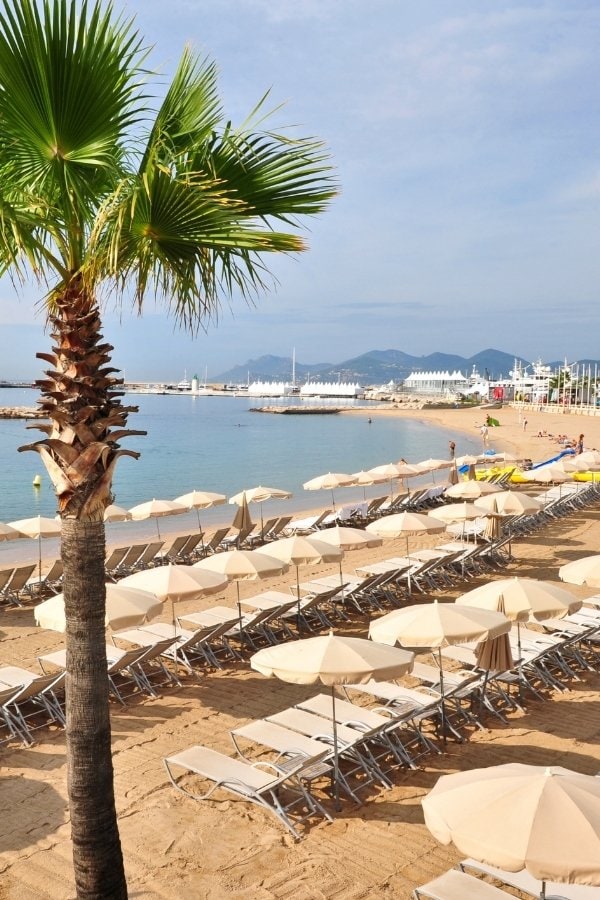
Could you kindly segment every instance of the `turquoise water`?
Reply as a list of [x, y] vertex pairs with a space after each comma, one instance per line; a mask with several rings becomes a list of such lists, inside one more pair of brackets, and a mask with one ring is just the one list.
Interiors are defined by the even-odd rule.
[[[117, 504], [128, 507], [154, 497], [168, 500], [194, 489], [214, 491], [230, 496], [240, 490], [262, 484], [289, 489], [295, 494], [291, 501], [265, 503], [263, 513], [266, 517], [331, 504], [330, 492], [304, 492], [301, 483], [328, 471], [351, 472], [404, 458], [410, 461], [447, 455], [449, 438], [457, 440], [457, 452], [478, 451], [478, 442], [413, 420], [374, 416], [370, 425], [368, 411], [356, 415], [290, 416], [250, 413], [250, 407], [273, 401], [228, 397], [199, 397], [129, 394], [125, 402], [139, 406], [139, 413], [130, 417], [130, 427], [148, 431], [147, 437], [133, 437], [122, 445], [141, 452], [141, 460], [121, 459], [113, 485]], [[40, 432], [26, 429], [25, 421], [0, 419], [0, 470], [3, 479], [0, 500], [0, 521], [5, 522], [34, 515], [53, 515], [56, 507], [49, 479], [36, 453], [17, 453], [17, 447], [42, 437]], [[38, 395], [34, 390], [0, 389], [0, 406], [34, 406]], [[233, 514], [231, 505], [202, 512], [202, 523], [230, 522]], [[335, 500], [338, 505], [364, 497], [362, 488], [337, 490]], [[140, 523], [111, 526], [112, 534], [134, 527], [152, 535], [156, 523]], [[195, 514], [190, 519], [178, 517], [168, 520], [171, 529], [193, 527]], [[367, 488], [367, 497], [383, 494], [386, 485]], [[42, 476], [42, 489], [33, 489], [32, 482], [36, 473]], [[167, 530], [167, 520], [161, 520], [161, 530]]]

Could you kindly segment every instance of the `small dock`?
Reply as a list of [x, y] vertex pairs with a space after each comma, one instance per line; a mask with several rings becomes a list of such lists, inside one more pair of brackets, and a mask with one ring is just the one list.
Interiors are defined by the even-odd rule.
[[267, 406], [249, 409], [251, 412], [266, 413], [285, 415], [327, 415], [336, 414], [341, 411], [339, 407], [317, 406], [308, 406], [295, 405], [291, 406]]

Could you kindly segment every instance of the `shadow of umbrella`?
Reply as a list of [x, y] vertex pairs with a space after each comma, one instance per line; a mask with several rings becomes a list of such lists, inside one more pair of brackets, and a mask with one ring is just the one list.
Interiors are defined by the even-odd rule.
[[[40, 779], [23, 777], [20, 772], [9, 772], [2, 776], [2, 790], [4, 795], [11, 800], [2, 807], [3, 827], [0, 831], [0, 853], [31, 848], [43, 838], [54, 833], [67, 822], [68, 811], [66, 798], [61, 796], [49, 782], [47, 770], [48, 756], [27, 749], [27, 767], [35, 770], [36, 763], [35, 756], [40, 767]], [[39, 804], [44, 814], [31, 817], [23, 814], [34, 803]]]

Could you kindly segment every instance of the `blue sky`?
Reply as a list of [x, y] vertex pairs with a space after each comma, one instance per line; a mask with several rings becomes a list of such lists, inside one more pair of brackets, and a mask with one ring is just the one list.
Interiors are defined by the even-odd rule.
[[[308, 222], [310, 251], [295, 258], [270, 259], [278, 287], [250, 310], [235, 296], [216, 326], [193, 339], [177, 330], [150, 301], [141, 320], [125, 306], [120, 316], [107, 309], [105, 334], [115, 346], [114, 360], [128, 379], [180, 379], [184, 369], [212, 374], [266, 353], [289, 356], [293, 346], [301, 363], [336, 362], [372, 349], [396, 348], [419, 355], [441, 350], [469, 356], [489, 346], [529, 358], [599, 357], [597, 312], [600, 289], [600, 53], [600, 6], [596, 1], [498, 2], [355, 0], [132, 0], [123, 5], [152, 46], [151, 64], [168, 77], [186, 43], [218, 61], [224, 107], [234, 122], [241, 120], [268, 87], [275, 104], [286, 103], [275, 121], [323, 138], [330, 146], [342, 192], [326, 215]], [[18, 290], [5, 278], [0, 283], [0, 378], [31, 378], [41, 369], [33, 354], [49, 345], [34, 284]]]

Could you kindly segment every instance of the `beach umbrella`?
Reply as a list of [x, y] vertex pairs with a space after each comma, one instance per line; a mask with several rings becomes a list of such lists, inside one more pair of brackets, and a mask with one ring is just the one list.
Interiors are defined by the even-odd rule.
[[298, 613], [300, 610], [300, 596], [299, 569], [300, 565], [339, 562], [343, 557], [343, 551], [338, 547], [319, 540], [314, 535], [308, 536], [295, 535], [270, 542], [266, 548], [258, 548], [255, 553], [275, 557], [288, 565], [292, 565], [296, 568], [297, 586]]
[[306, 685], [321, 683], [331, 688], [334, 759], [334, 792], [336, 809], [339, 809], [339, 754], [335, 708], [335, 685], [366, 683], [372, 679], [383, 681], [398, 678], [411, 671], [414, 663], [414, 654], [363, 639], [335, 635], [332, 630], [328, 635], [303, 639], [265, 648], [259, 651], [250, 658], [251, 668], [268, 677], [276, 677], [285, 682]]
[[[161, 612], [163, 608], [162, 602], [154, 593], [121, 584], [106, 583], [106, 601], [105, 626], [115, 630], [140, 625]], [[43, 628], [61, 632], [66, 631], [66, 624], [64, 602], [64, 595], [60, 593], [34, 607], [34, 617], [37, 625]]]
[[501, 492], [503, 489], [495, 484], [483, 481], [463, 481], [454, 484], [447, 488], [444, 493], [446, 497], [467, 500], [475, 500], [485, 495]]
[[440, 506], [427, 515], [438, 521], [448, 524], [459, 522], [465, 522], [482, 516], [481, 510], [476, 508], [472, 503], [462, 502], [464, 503], [456, 503]]
[[526, 871], [541, 882], [540, 899], [546, 896], [546, 881], [570, 884], [600, 885], [600, 778], [581, 774], [556, 766], [535, 766], [518, 763], [464, 771], [442, 776], [433, 789], [422, 801], [425, 823], [432, 834], [443, 844], [453, 843], [461, 854], [510, 872]]
[[138, 521], [153, 518], [156, 520], [157, 533], [159, 540], [161, 537], [158, 522], [158, 518], [182, 514], [188, 511], [186, 507], [182, 503], [166, 500], [154, 499], [134, 506], [130, 510], [132, 519]]
[[443, 646], [473, 641], [481, 642], [498, 637], [511, 629], [511, 622], [503, 614], [475, 608], [461, 607], [451, 603], [439, 603], [435, 601], [429, 604], [418, 604], [395, 610], [371, 622], [369, 629], [369, 635], [372, 640], [391, 645], [399, 643], [408, 648], [426, 648], [433, 650], [438, 649], [438, 663], [440, 671], [440, 685], [442, 728], [443, 741], [446, 741], [446, 721], [443, 661], [441, 650]]
[[[437, 533], [444, 531], [446, 527], [444, 522], [436, 519], [432, 516], [407, 511], [402, 513], [386, 516], [368, 524], [365, 530], [382, 538], [398, 538], [404, 536], [406, 540], [406, 554], [410, 559], [409, 548], [409, 537], [415, 535]], [[408, 575], [408, 589], [411, 593], [410, 569]]]
[[551, 583], [528, 578], [514, 577], [513, 578], [493, 580], [458, 597], [455, 602], [457, 606], [493, 611], [501, 611], [512, 621], [517, 621], [519, 657], [521, 654], [520, 623], [524, 621], [542, 621], [549, 618], [561, 618], [578, 610], [583, 602], [563, 588]]
[[525, 481], [543, 484], [560, 484], [572, 480], [572, 476], [564, 471], [557, 464], [551, 464], [538, 468], [520, 472], [520, 475]]
[[559, 569], [559, 577], [564, 581], [571, 584], [580, 585], [584, 585], [595, 588], [600, 587], [600, 555], [591, 555], [571, 562], [564, 565]]
[[448, 481], [449, 486], [456, 486], [459, 482], [459, 478], [458, 471], [456, 465], [452, 465], [452, 466], [449, 470]]
[[480, 462], [484, 461], [487, 458], [480, 455], [475, 455], [467, 454], [456, 458], [456, 465], [459, 467], [475, 465]]
[[376, 478], [381, 478], [390, 482], [390, 492], [391, 498], [393, 501], [393, 483], [394, 479], [402, 479], [416, 476], [422, 474], [420, 470], [416, 467], [402, 461], [395, 463], [390, 463], [377, 466], [368, 470], [368, 474]]
[[416, 469], [421, 473], [431, 473], [434, 484], [435, 482], [435, 477], [434, 472], [439, 470], [453, 468], [454, 466], [454, 461], [434, 458], [430, 458], [414, 464]]
[[331, 490], [333, 508], [335, 512], [334, 488], [354, 486], [353, 475], [341, 473], [330, 473], [332, 472], [316, 477], [304, 483], [303, 486], [304, 490], [312, 491], [315, 490]]
[[246, 503], [260, 503], [261, 532], [264, 526], [263, 517], [262, 503], [268, 500], [282, 500], [292, 498], [292, 492], [283, 489], [260, 486], [257, 487], [245, 490], [233, 496], [229, 500], [229, 504], [236, 504], [240, 506], [243, 504], [245, 498]]
[[194, 564], [192, 569], [204, 572], [212, 572], [224, 576], [227, 580], [236, 584], [238, 612], [241, 630], [242, 615], [239, 585], [240, 581], [261, 579], [281, 574], [287, 570], [287, 564], [274, 555], [268, 555], [257, 550], [244, 550], [234, 549], [213, 555]]
[[248, 533], [253, 529], [254, 524], [251, 518], [250, 512], [247, 500], [244, 498], [237, 509], [231, 526], [238, 529], [239, 535], [244, 531]]
[[9, 525], [0, 523], [0, 541], [9, 541], [22, 538], [26, 535], [13, 527]]
[[[183, 495], [176, 497], [174, 502], [181, 504], [188, 510], [195, 509], [196, 511], [199, 532], [202, 532], [199, 510], [211, 508], [215, 506], [225, 504], [226, 500], [226, 496], [218, 493], [194, 490]], [[203, 538], [202, 540], [202, 546], [204, 546]]]
[[474, 505], [484, 513], [491, 511], [496, 515], [504, 517], [538, 512], [543, 508], [543, 504], [538, 500], [523, 493], [516, 491], [507, 490], [488, 496], [484, 496], [479, 499], [474, 501]]
[[[360, 549], [370, 548], [380, 546], [383, 542], [381, 538], [363, 529], [353, 528], [336, 525], [330, 528], [318, 530], [311, 536], [320, 542], [328, 544], [344, 552]], [[343, 580], [342, 565], [340, 560], [339, 566], [340, 582], [342, 586], [341, 590], [343, 598]]]
[[61, 527], [60, 520], [56, 521], [55, 519], [41, 516], [36, 516], [26, 519], [19, 520], [8, 523], [11, 528], [32, 539], [38, 539], [38, 562], [39, 578], [40, 584], [42, 579], [41, 573], [42, 557], [42, 538], [57, 537], [61, 535]]
[[388, 480], [386, 477], [373, 475], [368, 471], [362, 470], [351, 475], [351, 476], [355, 485], [363, 487], [363, 496], [366, 501], [366, 487], [383, 483]]
[[111, 504], [105, 508], [103, 516], [104, 522], [109, 523], [127, 521], [131, 520], [132, 517], [130, 511], [115, 504]]
[[587, 450], [578, 456], [579, 459], [585, 462], [589, 465], [594, 466], [600, 466], [600, 452], [596, 450]]
[[214, 572], [200, 572], [192, 566], [168, 564], [139, 571], [119, 580], [118, 584], [151, 592], [157, 596], [161, 602], [171, 601], [173, 603], [185, 600], [199, 599], [204, 596], [218, 592], [226, 586], [228, 580]]

